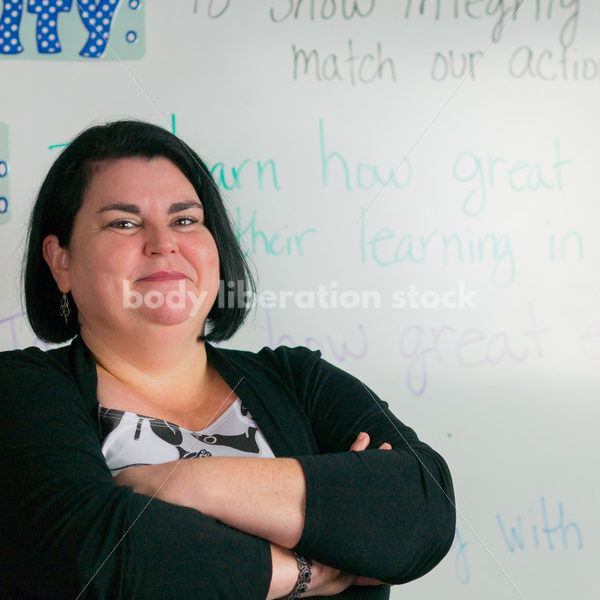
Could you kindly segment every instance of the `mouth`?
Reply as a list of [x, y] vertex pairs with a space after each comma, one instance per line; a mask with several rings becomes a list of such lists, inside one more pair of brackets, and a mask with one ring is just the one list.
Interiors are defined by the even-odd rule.
[[139, 279], [136, 281], [168, 281], [173, 280], [188, 279], [183, 273], [176, 271], [159, 271]]

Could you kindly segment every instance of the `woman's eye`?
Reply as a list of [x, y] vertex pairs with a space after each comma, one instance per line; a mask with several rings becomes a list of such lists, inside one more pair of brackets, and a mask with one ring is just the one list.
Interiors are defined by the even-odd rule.
[[119, 220], [113, 222], [109, 224], [109, 227], [117, 229], [130, 229], [136, 226], [136, 224], [131, 221], [125, 220]]
[[[123, 230], [136, 228], [140, 226], [140, 224], [134, 221], [121, 219], [112, 222], [108, 224], [108, 227], [115, 229], [119, 229]], [[177, 226], [181, 226], [186, 227], [194, 224], [199, 222], [199, 219], [192, 217], [184, 216], [186, 217], [179, 217], [172, 222], [172, 225]]]
[[190, 225], [194, 224], [198, 222], [198, 218], [189, 217], [185, 216], [187, 217], [181, 217], [177, 218], [174, 222], [175, 225]]

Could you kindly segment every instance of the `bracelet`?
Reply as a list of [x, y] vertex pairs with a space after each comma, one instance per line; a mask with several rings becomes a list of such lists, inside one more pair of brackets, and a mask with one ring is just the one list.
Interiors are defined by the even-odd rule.
[[309, 584], [311, 580], [312, 560], [304, 557], [294, 552], [293, 553], [296, 559], [299, 571], [298, 578], [295, 586], [290, 595], [286, 596], [283, 600], [298, 600], [304, 592], [306, 592]]

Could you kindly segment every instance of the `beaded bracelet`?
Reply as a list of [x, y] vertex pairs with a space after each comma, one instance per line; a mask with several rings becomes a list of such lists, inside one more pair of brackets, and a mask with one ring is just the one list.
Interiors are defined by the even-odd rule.
[[282, 600], [298, 600], [304, 592], [306, 592], [309, 584], [311, 580], [312, 560], [299, 555], [294, 552], [299, 570], [298, 579], [295, 586], [290, 595], [289, 595]]

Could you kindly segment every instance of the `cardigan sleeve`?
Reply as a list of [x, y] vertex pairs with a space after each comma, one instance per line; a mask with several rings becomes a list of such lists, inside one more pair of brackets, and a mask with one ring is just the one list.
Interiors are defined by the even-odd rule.
[[[298, 457], [305, 473], [307, 489], [305, 526], [296, 550], [325, 564], [359, 575], [373, 577], [392, 584], [404, 583], [422, 576], [440, 562], [451, 546], [455, 531], [454, 493], [449, 470], [443, 458], [426, 444], [420, 441], [414, 431], [398, 420], [383, 401], [357, 379], [320, 358], [320, 352], [298, 348], [280, 350], [280, 368], [287, 372], [310, 423], [321, 454]], [[371, 436], [370, 448], [361, 452], [350, 452], [349, 448], [361, 430]], [[392, 450], [377, 450], [383, 442], [390, 442]]]
[[256, 600], [265, 598], [270, 584], [272, 566], [269, 542], [231, 528], [194, 510], [147, 497], [115, 484], [102, 454], [92, 411], [87, 410], [76, 384], [67, 372], [37, 349], [0, 353], [0, 582], [3, 590], [21, 590], [19, 597], [119, 599], [128, 600], [152, 598], [175, 599], [200, 597], [204, 599], [230, 598]]

